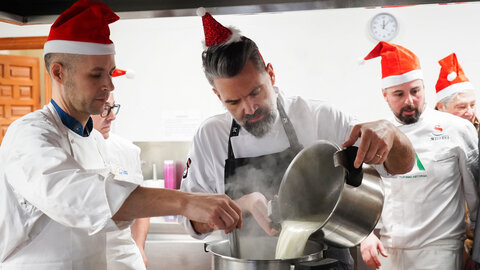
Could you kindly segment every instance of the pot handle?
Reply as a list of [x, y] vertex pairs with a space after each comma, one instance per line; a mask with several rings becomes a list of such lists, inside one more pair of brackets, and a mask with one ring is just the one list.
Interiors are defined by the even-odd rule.
[[293, 269], [298, 270], [340, 270], [341, 268], [338, 261], [334, 259], [329, 258], [325, 258], [318, 261], [301, 262], [295, 263], [295, 265]]
[[358, 147], [354, 146], [350, 146], [345, 149], [338, 151], [334, 154], [334, 164], [336, 167], [340, 165], [346, 169], [346, 175], [345, 177], [346, 183], [354, 187], [357, 187], [361, 185], [363, 177], [363, 172], [362, 168], [363, 164], [358, 168], [354, 168], [354, 161], [357, 155]]

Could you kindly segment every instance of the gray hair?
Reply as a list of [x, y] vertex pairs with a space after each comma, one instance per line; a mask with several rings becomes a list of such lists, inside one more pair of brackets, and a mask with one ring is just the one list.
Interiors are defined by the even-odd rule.
[[213, 80], [217, 78], [230, 78], [236, 76], [242, 71], [248, 60], [251, 60], [256, 68], [260, 72], [266, 72], [265, 64], [261, 55], [255, 42], [246, 37], [242, 37], [240, 41], [217, 46], [211, 46], [204, 50], [202, 54], [203, 69], [206, 77], [210, 84], [213, 86]]
[[458, 92], [451, 94], [437, 102], [438, 103], [442, 103], [444, 108], [447, 108], [450, 103], [458, 96], [459, 92]]

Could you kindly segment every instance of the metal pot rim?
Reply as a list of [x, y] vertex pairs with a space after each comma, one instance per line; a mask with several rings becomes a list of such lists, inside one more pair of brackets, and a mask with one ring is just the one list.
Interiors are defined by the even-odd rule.
[[323, 251], [321, 251], [310, 254], [295, 258], [287, 259], [257, 259], [259, 260], [251, 259], [242, 259], [224, 255], [215, 252], [211, 250], [211, 246], [222, 244], [220, 243], [228, 242], [228, 239], [220, 240], [204, 243], [204, 250], [213, 254], [226, 260], [240, 262], [270, 262], [291, 263], [313, 261], [323, 259]]

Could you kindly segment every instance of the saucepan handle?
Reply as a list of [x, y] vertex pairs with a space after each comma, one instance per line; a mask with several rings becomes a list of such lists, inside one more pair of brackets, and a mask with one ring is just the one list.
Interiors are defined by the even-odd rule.
[[351, 146], [339, 151], [334, 154], [334, 160], [335, 166], [342, 165], [346, 170], [346, 175], [345, 177], [346, 183], [352, 186], [357, 187], [361, 185], [363, 177], [362, 165], [358, 168], [354, 168], [354, 161], [357, 155], [358, 147], [354, 146]]

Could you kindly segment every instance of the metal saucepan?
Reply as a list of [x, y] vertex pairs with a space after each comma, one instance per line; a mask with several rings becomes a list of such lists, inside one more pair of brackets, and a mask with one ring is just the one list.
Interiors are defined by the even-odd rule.
[[356, 154], [355, 147], [347, 150], [342, 150], [336, 145], [327, 141], [318, 141], [311, 146], [302, 150], [293, 160], [289, 166], [284, 176], [280, 187], [276, 212], [280, 215], [281, 220], [289, 219], [293, 220], [314, 221], [323, 223], [322, 230], [327, 244], [342, 247], [352, 247], [357, 245], [371, 233], [379, 220], [383, 206], [384, 198], [383, 182], [375, 169], [365, 163], [362, 170], [353, 168], [353, 162]]
[[205, 251], [209, 252], [213, 254], [213, 269], [218, 270], [270, 270], [289, 270], [314, 269], [323, 270], [338, 269], [337, 260], [323, 259], [323, 250], [326, 248], [324, 244], [309, 240], [304, 251], [304, 255], [298, 258], [282, 260], [275, 258], [275, 253], [278, 237], [263, 236], [265, 237], [243, 237], [239, 238], [239, 243], [241, 258], [232, 257], [228, 239], [213, 242], [205, 244]]

